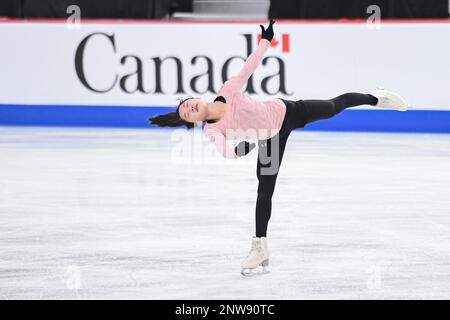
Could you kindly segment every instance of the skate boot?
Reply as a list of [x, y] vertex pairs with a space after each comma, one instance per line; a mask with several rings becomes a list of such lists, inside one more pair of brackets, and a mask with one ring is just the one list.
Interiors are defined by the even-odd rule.
[[403, 98], [398, 94], [394, 92], [388, 91], [384, 89], [379, 87], [371, 92], [371, 96], [372, 95], [378, 99], [378, 103], [374, 106], [377, 107], [388, 109], [392, 109], [401, 111], [405, 111], [408, 110], [409, 106]]
[[[244, 276], [250, 276], [260, 274], [265, 274], [269, 272], [266, 268], [269, 263], [269, 254], [267, 244], [267, 237], [252, 237], [252, 246], [249, 254], [246, 259], [242, 262], [241, 267], [241, 274]], [[258, 270], [260, 266], [262, 267], [262, 270]]]

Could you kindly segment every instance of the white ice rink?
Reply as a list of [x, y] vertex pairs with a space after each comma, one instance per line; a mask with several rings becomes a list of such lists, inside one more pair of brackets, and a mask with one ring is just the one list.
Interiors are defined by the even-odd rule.
[[290, 137], [274, 194], [272, 217], [269, 226], [270, 274], [246, 279], [240, 275], [240, 262], [248, 253], [254, 229], [254, 210], [257, 186], [255, 150], [246, 158], [223, 161], [218, 153], [213, 156], [222, 161], [187, 161], [184, 165], [174, 161], [172, 132], [166, 130], [92, 129], [0, 127], [0, 299], [7, 299], [308, 299], [421, 299], [425, 298], [450, 299], [450, 135], [420, 134], [332, 133], [296, 131]]

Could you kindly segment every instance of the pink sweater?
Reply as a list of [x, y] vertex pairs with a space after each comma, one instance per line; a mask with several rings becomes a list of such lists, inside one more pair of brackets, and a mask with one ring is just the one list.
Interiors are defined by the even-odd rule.
[[238, 139], [247, 140], [266, 140], [276, 135], [281, 128], [287, 108], [281, 99], [275, 99], [268, 101], [259, 101], [254, 99], [242, 91], [249, 78], [259, 65], [265, 53], [270, 46], [270, 42], [265, 39], [261, 39], [257, 48], [247, 59], [244, 66], [238, 75], [232, 77], [224, 83], [217, 95], [225, 97], [227, 104], [227, 108], [223, 118], [217, 122], [204, 124], [204, 133], [211, 141], [215, 143], [217, 150], [226, 158], [237, 158], [233, 147], [227, 147], [226, 140], [234, 140]]

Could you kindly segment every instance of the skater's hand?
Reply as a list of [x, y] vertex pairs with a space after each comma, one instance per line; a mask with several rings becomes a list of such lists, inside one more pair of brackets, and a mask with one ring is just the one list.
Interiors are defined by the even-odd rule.
[[241, 141], [235, 148], [235, 154], [239, 157], [245, 156], [246, 155], [256, 147], [255, 143], [250, 143], [246, 141]]
[[272, 39], [274, 35], [273, 28], [273, 24], [276, 22], [272, 19], [271, 18], [269, 25], [266, 30], [264, 29], [263, 25], [260, 25], [260, 26], [262, 30], [262, 38], [266, 39], [270, 42]]

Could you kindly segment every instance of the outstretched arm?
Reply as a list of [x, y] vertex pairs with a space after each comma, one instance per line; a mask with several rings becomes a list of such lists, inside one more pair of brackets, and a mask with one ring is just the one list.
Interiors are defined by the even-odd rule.
[[247, 82], [250, 77], [259, 65], [266, 52], [270, 46], [270, 43], [274, 35], [273, 30], [273, 25], [276, 21], [271, 20], [267, 29], [265, 30], [261, 24], [260, 26], [262, 30], [262, 37], [260, 41], [256, 50], [250, 54], [240, 72], [235, 76], [229, 79], [229, 83], [235, 86], [241, 90]]

